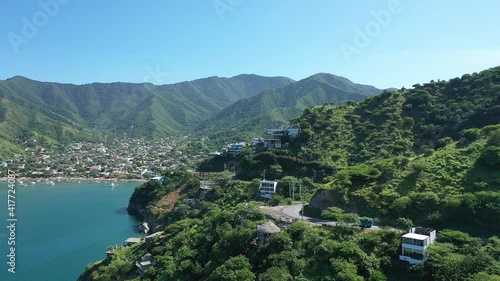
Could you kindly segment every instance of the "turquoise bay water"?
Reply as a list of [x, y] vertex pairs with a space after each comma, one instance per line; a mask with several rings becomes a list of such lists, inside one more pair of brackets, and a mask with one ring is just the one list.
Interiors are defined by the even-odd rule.
[[7, 240], [9, 234], [7, 218], [8, 214], [7, 205], [7, 182], [0, 182], [0, 281], [69, 281], [76, 280], [88, 264], [100, 259], [104, 259], [106, 248], [111, 245], [120, 244], [129, 237], [138, 237], [137, 228], [138, 222], [127, 214], [126, 209], [129, 199], [134, 189], [140, 183], [119, 183], [115, 188], [109, 187], [109, 183], [79, 183], [57, 182], [55, 186], [50, 186], [44, 183], [40, 183], [23, 187], [16, 183], [16, 213], [18, 221], [16, 223], [16, 274], [8, 273], [8, 263], [9, 247]]

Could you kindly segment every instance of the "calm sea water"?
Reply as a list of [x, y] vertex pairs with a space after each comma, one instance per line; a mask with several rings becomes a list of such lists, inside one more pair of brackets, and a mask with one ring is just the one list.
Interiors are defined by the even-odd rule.
[[39, 183], [24, 187], [16, 184], [16, 213], [18, 220], [16, 224], [16, 274], [8, 273], [8, 263], [9, 248], [7, 238], [9, 234], [7, 218], [8, 214], [7, 205], [7, 182], [0, 182], [0, 281], [69, 281], [76, 280], [88, 264], [100, 259], [104, 259], [106, 248], [111, 245], [120, 244], [129, 237], [138, 237], [137, 228], [138, 222], [127, 214], [126, 209], [129, 199], [134, 189], [140, 183], [118, 183], [116, 187], [109, 187], [109, 183], [80, 183], [56, 182], [56, 186], [50, 186], [44, 183]]

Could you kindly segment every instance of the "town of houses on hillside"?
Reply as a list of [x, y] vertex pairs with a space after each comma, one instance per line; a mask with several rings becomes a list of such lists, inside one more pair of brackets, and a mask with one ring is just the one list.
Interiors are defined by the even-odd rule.
[[[258, 152], [267, 149], [277, 149], [286, 148], [287, 144], [283, 142], [284, 138], [294, 138], [298, 135], [300, 131], [300, 127], [297, 125], [284, 125], [278, 128], [267, 129], [265, 137], [253, 138], [250, 144], [254, 151]], [[241, 153], [247, 145], [246, 141], [234, 143], [228, 144], [222, 147], [222, 152], [226, 152]]]
[[175, 169], [181, 167], [192, 167], [198, 161], [206, 158], [203, 152], [186, 149], [187, 137], [174, 139], [157, 139], [153, 140], [137, 139], [116, 139], [109, 146], [102, 143], [79, 142], [69, 145], [62, 151], [47, 149], [39, 147], [26, 148], [24, 154], [17, 154], [0, 162], [0, 168], [1, 176], [5, 177], [8, 170], [15, 172], [18, 177], [35, 178], [97, 178], [120, 179], [134, 179], [145, 180], [155, 176], [168, 169]]
[[[205, 159], [210, 156], [233, 152], [238, 154], [249, 145], [245, 142], [229, 144], [223, 147], [222, 152], [209, 152], [208, 147], [199, 147], [198, 145], [208, 140], [204, 138], [200, 140], [193, 140], [186, 136], [181, 137], [158, 139], [153, 140], [124, 138], [114, 139], [110, 144], [86, 142], [78, 142], [68, 145], [63, 149], [47, 149], [43, 147], [34, 145], [25, 148], [25, 153], [15, 155], [8, 159], [0, 160], [0, 177], [6, 177], [8, 169], [16, 174], [19, 178], [39, 178], [106, 179], [147, 180], [159, 175], [166, 170], [171, 170], [184, 167], [189, 169], [195, 167], [196, 163]], [[284, 139], [296, 137], [300, 130], [298, 126], [287, 126], [276, 129], [268, 129], [265, 137], [255, 138], [248, 144], [257, 152], [267, 149], [280, 149], [286, 147], [286, 143], [282, 143]]]

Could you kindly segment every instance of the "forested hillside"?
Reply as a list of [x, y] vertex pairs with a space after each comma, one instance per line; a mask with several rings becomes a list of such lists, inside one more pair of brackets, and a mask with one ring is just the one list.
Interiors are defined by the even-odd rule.
[[[347, 225], [334, 227], [313, 227], [303, 222], [295, 222], [283, 228], [279, 233], [273, 234], [263, 246], [258, 246], [257, 234], [258, 226], [267, 221], [254, 199], [260, 180], [246, 181], [229, 180], [229, 172], [203, 179], [214, 182], [213, 189], [204, 195], [200, 189], [200, 181], [185, 172], [177, 171], [169, 174], [166, 183], [149, 182], [136, 189], [130, 201], [129, 208], [137, 208], [141, 217], [154, 225], [156, 231], [164, 231], [151, 241], [117, 249], [105, 259], [89, 265], [80, 277], [79, 281], [124, 280], [190, 280], [243, 281], [334, 280], [376, 281], [409, 279], [419, 281], [436, 280], [491, 281], [500, 280], [500, 239], [494, 236], [484, 241], [461, 231], [439, 229], [438, 241], [430, 247], [428, 259], [424, 265], [411, 267], [405, 262], [399, 260], [401, 237], [403, 232], [392, 229], [373, 231]], [[140, 261], [148, 253], [154, 260], [154, 265], [139, 276], [135, 261]], [[177, 198], [174, 204], [171, 198]]]
[[400, 155], [409, 156], [424, 153], [429, 149], [435, 149], [444, 145], [439, 140], [446, 137], [458, 140], [463, 129], [477, 128], [500, 123], [500, 68], [495, 68], [478, 74], [468, 75], [448, 81], [433, 82], [422, 85], [416, 84], [413, 89], [396, 92], [387, 92], [359, 103], [349, 103], [345, 106], [326, 105], [307, 109], [302, 117], [295, 121], [302, 125], [302, 133], [299, 139], [294, 143], [298, 156], [302, 158], [321, 159], [321, 162], [339, 166], [343, 166], [368, 160]]
[[125, 134], [132, 137], [152, 137], [191, 132], [198, 124], [240, 99], [251, 97], [266, 89], [275, 89], [286, 85], [294, 81], [281, 77], [265, 77], [254, 75], [241, 75], [230, 78], [222, 78], [214, 77], [169, 85], [156, 86], [151, 84], [111, 83], [98, 83], [79, 85], [39, 82], [19, 76], [0, 82], [0, 139], [2, 146], [0, 153], [4, 155], [20, 149], [18, 145], [35, 136], [49, 143], [64, 143], [72, 140], [95, 139], [101, 134]]
[[[231, 180], [227, 171], [208, 178], [216, 184], [203, 197], [199, 181], [186, 172], [167, 173], [168, 181], [163, 185], [151, 181], [136, 189], [128, 208], [165, 232], [151, 244], [146, 243], [119, 249], [114, 256], [90, 266], [80, 280], [127, 280], [395, 280], [440, 281], [444, 280], [483, 281], [500, 280], [500, 226], [500, 126], [499, 121], [500, 67], [479, 73], [447, 81], [435, 82], [396, 92], [387, 92], [360, 102], [349, 102], [344, 105], [326, 105], [308, 108], [301, 117], [293, 121], [301, 125], [302, 131], [296, 140], [285, 139], [291, 148], [284, 150], [272, 150], [255, 154], [249, 151], [239, 154], [228, 154], [212, 158], [201, 165], [200, 170], [221, 171], [224, 164], [234, 166], [238, 180]], [[360, 215], [374, 217], [377, 225], [388, 225], [394, 228], [375, 231], [363, 230], [346, 224], [335, 227], [312, 227], [299, 221], [284, 228], [261, 247], [256, 246], [257, 226], [266, 220], [254, 199], [264, 169], [268, 178], [280, 179], [277, 194], [265, 204], [280, 204], [302, 199], [288, 189], [301, 180], [308, 206], [305, 214], [346, 222]], [[421, 266], [411, 266], [399, 260], [401, 236], [405, 229], [415, 224], [436, 229], [438, 233], [437, 242], [429, 247], [425, 264]], [[140, 277], [129, 261], [138, 259], [146, 253], [151, 253], [157, 264]]]
[[500, 68], [494, 68], [483, 72], [445, 81], [433, 82], [396, 92], [388, 91], [360, 102], [349, 102], [344, 105], [329, 104], [306, 109], [302, 116], [292, 122], [301, 125], [301, 132], [295, 140], [288, 140], [290, 149], [270, 151], [258, 154], [225, 155], [208, 160], [199, 167], [203, 171], [216, 171], [222, 169], [222, 162], [235, 167], [238, 178], [248, 180], [259, 177], [265, 169], [268, 177], [279, 179], [285, 176], [309, 177], [321, 183], [308, 208], [318, 214], [328, 206], [336, 206], [348, 211], [376, 217], [384, 224], [396, 225], [403, 221], [440, 228], [449, 226], [488, 235], [500, 230], [498, 222], [500, 215], [500, 175], [498, 171], [500, 140]]
[[284, 124], [297, 117], [308, 107], [329, 103], [341, 104], [350, 101], [359, 101], [382, 92], [382, 91], [372, 86], [356, 84], [345, 78], [325, 73], [320, 73], [278, 89], [265, 91], [255, 96], [240, 100], [203, 123], [198, 129], [212, 138], [223, 139], [223, 138], [242, 139], [261, 134], [267, 128]]

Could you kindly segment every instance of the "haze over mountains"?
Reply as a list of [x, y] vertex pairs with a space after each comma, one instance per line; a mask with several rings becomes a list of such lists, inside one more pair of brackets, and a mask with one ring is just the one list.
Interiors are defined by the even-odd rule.
[[138, 84], [128, 83], [97, 83], [78, 85], [36, 81], [18, 76], [0, 82], [0, 143], [5, 150], [15, 151], [17, 145], [37, 136], [49, 143], [67, 143], [75, 140], [95, 138], [97, 134], [125, 134], [132, 137], [160, 137], [176, 134], [186, 134], [200, 131], [204, 133], [216, 132], [220, 135], [232, 134], [231, 130], [236, 124], [245, 131], [257, 132], [269, 125], [276, 125], [298, 116], [307, 107], [320, 104], [333, 102], [337, 103], [349, 100], [359, 100], [382, 92], [374, 87], [355, 84], [344, 78], [328, 74], [318, 74], [297, 82], [285, 77], [267, 77], [246, 74], [228, 78], [211, 77], [187, 82], [158, 86], [147, 83]]

